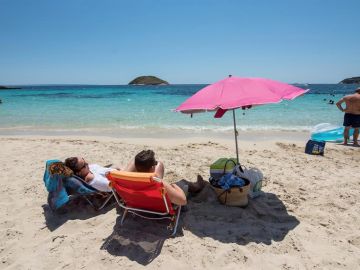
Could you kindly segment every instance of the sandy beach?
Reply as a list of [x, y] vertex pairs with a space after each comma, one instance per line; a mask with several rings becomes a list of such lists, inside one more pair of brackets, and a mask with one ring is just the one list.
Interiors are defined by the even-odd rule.
[[[189, 270], [303, 270], [360, 270], [360, 148], [357, 144], [360, 125], [360, 67], [359, 0], [339, 1], [141, 1], [32, 1], [30, 6], [19, 0], [0, 1], [0, 31], [3, 38], [0, 48], [0, 270], [40, 270], [107, 269], [136, 270], [140, 269]], [[158, 202], [153, 199], [160, 193], [169, 195], [165, 201], [182, 205], [180, 219], [172, 215], [172, 220], [150, 220], [128, 213], [124, 222], [124, 208], [137, 208], [139, 200], [149, 212]], [[156, 190], [128, 191], [136, 198], [132, 201], [123, 192], [120, 200], [111, 187], [121, 189], [119, 182], [134, 179], [134, 158], [141, 150], [154, 150], [137, 159], [137, 171], [155, 171], [155, 182], [161, 177], [166, 184], [150, 182]], [[257, 175], [262, 179], [262, 189], [257, 197], [248, 196], [236, 202], [250, 200], [244, 208], [221, 204], [217, 193], [229, 194], [213, 187], [232, 187], [241, 192], [255, 186]], [[236, 160], [237, 156], [241, 165], [254, 174], [239, 180], [233, 174], [215, 180], [211, 165], [221, 158]], [[326, 144], [324, 156], [304, 153], [309, 138]], [[119, 172], [109, 173], [111, 167], [127, 170], [126, 179], [115, 179]], [[151, 176], [146, 179], [129, 185], [142, 188]], [[52, 160], [64, 161], [70, 157], [84, 157], [67, 160], [68, 168]], [[101, 204], [110, 197], [109, 203], [99, 211]], [[342, 145], [343, 140], [349, 140], [352, 145]], [[181, 180], [197, 183], [198, 187]], [[172, 235], [176, 223], [177, 233]]]
[[209, 185], [197, 196], [190, 199], [186, 212], [182, 213], [179, 230], [176, 238], [170, 238], [164, 222], [148, 222], [130, 216], [121, 228], [120, 219], [121, 212], [113, 204], [98, 212], [84, 205], [80, 205], [71, 212], [60, 215], [53, 214], [47, 205], [47, 193], [42, 180], [46, 160], [55, 158], [62, 159], [72, 155], [83, 156], [89, 161], [100, 164], [114, 163], [124, 167], [129, 159], [137, 152], [145, 148], [152, 148], [165, 165], [165, 180], [173, 183], [183, 178], [194, 182], [198, 173], [207, 180], [209, 176], [209, 165], [218, 158], [234, 156], [234, 143], [231, 139], [207, 138], [162, 138], [158, 139], [86, 137], [20, 136], [16, 137], [2, 136], [0, 158], [1, 192], [0, 245], [1, 269], [110, 269], [114, 268], [135, 269], [213, 269], [358, 269], [360, 262], [360, 205], [359, 201], [360, 189], [359, 163], [360, 149], [327, 143], [324, 157], [304, 154], [305, 139], [289, 139], [239, 140], [241, 162], [248, 168], [257, 168], [263, 173], [266, 183], [263, 196], [250, 200], [247, 208], [228, 207], [219, 204]]

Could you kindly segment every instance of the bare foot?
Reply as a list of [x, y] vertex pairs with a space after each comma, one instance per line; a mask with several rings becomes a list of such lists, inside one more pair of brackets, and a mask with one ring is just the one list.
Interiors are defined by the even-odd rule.
[[205, 186], [206, 185], [206, 181], [203, 179], [201, 175], [198, 175], [197, 178], [197, 182], [195, 183], [190, 183], [189, 186], [189, 192], [193, 193], [197, 193], [201, 191]]

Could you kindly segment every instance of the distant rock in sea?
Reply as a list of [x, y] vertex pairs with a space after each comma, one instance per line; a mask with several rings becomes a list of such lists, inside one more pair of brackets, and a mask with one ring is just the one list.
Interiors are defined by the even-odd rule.
[[343, 84], [360, 84], [360, 77], [353, 77], [351, 78], [347, 78], [341, 81], [340, 83]]
[[130, 82], [129, 81], [129, 85], [166, 85], [170, 84], [168, 82], [158, 78], [154, 76], [141, 76], [136, 78]]

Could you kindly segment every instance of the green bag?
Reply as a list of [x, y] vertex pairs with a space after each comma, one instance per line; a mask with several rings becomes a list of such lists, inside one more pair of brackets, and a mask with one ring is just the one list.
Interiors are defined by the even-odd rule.
[[231, 159], [225, 158], [219, 158], [219, 159], [210, 165], [210, 179], [211, 183], [212, 181], [220, 179], [225, 173], [232, 173], [234, 168], [235, 167], [237, 163], [237, 159], [235, 158], [229, 158]]

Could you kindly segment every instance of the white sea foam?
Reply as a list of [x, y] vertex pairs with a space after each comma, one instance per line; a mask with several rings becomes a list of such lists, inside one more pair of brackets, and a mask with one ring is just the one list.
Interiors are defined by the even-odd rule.
[[[159, 126], [155, 125], [141, 126], [118, 125], [104, 126], [95, 125], [95, 126], [82, 127], [62, 126], [64, 127], [46, 126], [36, 126], [38, 127], [30, 126], [6, 127], [0, 127], [0, 133], [3, 133], [7, 131], [29, 131], [33, 133], [37, 131], [44, 132], [50, 132], [69, 133], [67, 132], [79, 133], [83, 132], [87, 133], [91, 133], [95, 132], [98, 133], [102, 132], [106, 133], [121, 132], [127, 132], [125, 131], [134, 132], [138, 131], [141, 132], [148, 132], [152, 133], [161, 132], [167, 132], [203, 134], [207, 133], [230, 134], [234, 132], [234, 126], [228, 126], [221, 127], [217, 126], [167, 126], [169, 125]], [[278, 131], [293, 132], [297, 131], [302, 132], [306, 132], [311, 131], [312, 127], [308, 126], [295, 126], [291, 127], [271, 126], [242, 126], [236, 128], [239, 132], [244, 131], [242, 132], [272, 131], [276, 132]]]

